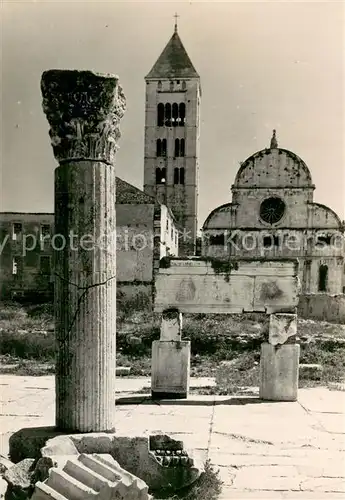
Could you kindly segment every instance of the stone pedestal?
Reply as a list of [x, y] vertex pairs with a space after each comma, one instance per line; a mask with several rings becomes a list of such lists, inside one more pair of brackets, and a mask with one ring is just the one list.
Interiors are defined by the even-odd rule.
[[263, 343], [261, 347], [260, 370], [260, 398], [265, 400], [280, 401], [296, 401], [298, 392], [299, 359], [300, 347], [296, 344], [297, 324], [297, 315], [294, 313], [276, 313], [270, 315], [268, 341], [268, 343]]
[[274, 346], [268, 343], [263, 343], [261, 346], [260, 369], [260, 384], [259, 397], [264, 400], [273, 401], [296, 401], [298, 393], [298, 373], [300, 346], [296, 344], [287, 344], [278, 346]]
[[182, 327], [182, 314], [175, 309], [163, 311], [162, 318], [160, 340], [152, 342], [151, 388], [152, 399], [177, 398], [183, 399], [188, 397], [190, 373], [190, 359], [191, 345], [190, 341], [181, 341]]
[[159, 399], [176, 398], [183, 399], [188, 397], [189, 390], [190, 370], [190, 355], [191, 345], [190, 341], [159, 341], [153, 341], [152, 348], [151, 391], [152, 399]]
[[55, 173], [55, 234], [52, 240], [55, 264], [55, 323], [57, 347], [56, 376], [56, 425], [58, 429], [81, 432], [114, 431], [115, 410], [116, 328], [116, 216], [115, 212], [116, 180], [114, 160], [119, 135], [119, 122], [125, 110], [125, 100], [117, 78], [111, 75], [101, 75], [86, 71], [51, 70], [43, 73], [41, 84], [44, 111], [50, 125], [50, 136], [55, 157], [60, 164]]

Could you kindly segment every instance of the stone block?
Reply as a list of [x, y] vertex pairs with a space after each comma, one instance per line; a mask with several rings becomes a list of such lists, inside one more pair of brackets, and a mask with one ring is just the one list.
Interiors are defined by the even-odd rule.
[[116, 367], [116, 376], [128, 376], [130, 373], [131, 367]]
[[0, 475], [0, 499], [3, 499], [5, 496], [7, 489], [8, 484]]
[[7, 458], [1, 455], [0, 456], [0, 474], [4, 474], [3, 473], [14, 465], [14, 463]]
[[75, 458], [70, 458], [63, 468], [53, 468], [47, 480], [43, 483], [39, 481], [36, 484], [32, 500], [40, 500], [52, 498], [58, 500], [68, 499], [73, 500], [77, 498], [107, 500], [111, 498], [116, 498], [119, 500], [148, 500], [152, 498], [148, 493], [148, 487], [145, 482], [127, 471], [121, 468], [111, 455], [107, 454], [82, 454]]
[[170, 258], [166, 267], [159, 269], [156, 279], [155, 312], [161, 312], [169, 308], [176, 308], [183, 313], [237, 313], [259, 311], [271, 313], [276, 312], [290, 311], [297, 307], [300, 288], [298, 280], [298, 262], [292, 259], [269, 261], [265, 259], [247, 260], [237, 260], [232, 262], [202, 259], [188, 259]]
[[26, 458], [33, 458], [37, 459], [41, 457], [41, 449], [44, 447], [49, 445], [49, 440], [54, 437], [61, 436], [61, 441], [59, 441], [59, 446], [63, 446], [63, 450], [60, 448], [55, 450], [51, 450], [50, 455], [67, 454], [77, 454], [73, 442], [69, 441], [68, 437], [63, 435], [63, 433], [54, 427], [34, 427], [30, 428], [23, 428], [13, 434], [9, 440], [9, 455], [12, 462], [16, 463]]
[[190, 359], [191, 345], [190, 341], [154, 341], [152, 345], [151, 389], [152, 397], [156, 399], [173, 398], [187, 398], [189, 392], [190, 372]]
[[31, 480], [34, 470], [35, 464], [35, 460], [31, 458], [27, 458], [14, 465], [5, 472], [3, 477], [8, 484], [6, 494], [6, 500], [23, 500], [31, 497], [32, 491], [33, 489]]
[[261, 346], [260, 369], [260, 382], [259, 397], [264, 400], [273, 401], [296, 401], [298, 392], [298, 375], [300, 346], [296, 344], [287, 344], [280, 346], [274, 346], [268, 343], [263, 343]]
[[320, 380], [323, 372], [323, 366], [320, 364], [299, 364], [299, 378], [302, 379], [316, 380]]
[[268, 342], [273, 346], [285, 344], [288, 341], [295, 343], [297, 332], [297, 314], [289, 314], [277, 313], [270, 315], [269, 332], [269, 337]]

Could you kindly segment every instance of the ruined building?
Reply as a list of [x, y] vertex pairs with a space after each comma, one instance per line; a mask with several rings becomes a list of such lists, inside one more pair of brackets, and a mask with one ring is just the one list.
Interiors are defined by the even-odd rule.
[[181, 41], [175, 24], [175, 29], [171, 38], [146, 78], [144, 174], [144, 191], [169, 207], [172, 211], [180, 227], [179, 250], [180, 255], [190, 254], [194, 256], [196, 248], [198, 191], [199, 145], [200, 121], [200, 101], [201, 93], [200, 78], [191, 61]]
[[344, 224], [333, 210], [314, 201], [313, 197], [315, 188], [310, 171], [304, 161], [291, 151], [279, 148], [274, 130], [270, 146], [252, 155], [242, 163], [231, 188], [233, 201], [218, 207], [210, 213], [203, 226], [203, 236], [202, 253], [207, 256], [221, 258], [238, 258], [243, 256], [254, 258], [298, 258], [300, 262], [300, 278], [303, 294], [320, 293], [339, 294], [345, 291], [344, 258]]
[[[150, 301], [152, 294], [155, 270], [159, 265], [159, 261], [164, 255], [178, 255], [178, 232], [174, 218], [170, 210], [142, 191], [119, 178], [116, 178], [116, 244], [117, 288], [119, 297], [134, 298], [139, 296]], [[54, 235], [54, 213], [33, 213], [1, 212], [0, 217], [0, 299], [51, 299], [53, 291], [54, 274], [53, 249], [62, 249], [64, 245], [84, 245], [88, 248], [95, 243], [86, 235], [76, 235], [65, 241], [58, 235]]]

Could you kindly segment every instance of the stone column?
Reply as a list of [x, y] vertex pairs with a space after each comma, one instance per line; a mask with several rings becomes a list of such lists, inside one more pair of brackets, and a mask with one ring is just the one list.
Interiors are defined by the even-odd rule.
[[188, 397], [190, 376], [190, 361], [191, 341], [182, 341], [182, 315], [177, 309], [169, 309], [162, 313], [160, 340], [152, 342], [151, 390], [152, 399], [162, 399], [171, 398], [182, 399]]
[[296, 401], [298, 393], [299, 363], [300, 346], [296, 344], [297, 326], [297, 314], [288, 314], [278, 313], [270, 315], [268, 342], [261, 344], [260, 371], [260, 398], [264, 400], [277, 401]]
[[55, 326], [57, 346], [56, 375], [56, 425], [59, 429], [77, 432], [114, 431], [116, 350], [116, 216], [115, 212], [116, 182], [114, 160], [119, 133], [119, 122], [125, 111], [125, 98], [116, 76], [102, 75], [87, 71], [50, 70], [43, 73], [41, 83], [44, 111], [50, 126], [50, 134], [54, 155], [59, 164], [55, 171], [55, 232], [52, 242], [54, 249], [55, 273]]

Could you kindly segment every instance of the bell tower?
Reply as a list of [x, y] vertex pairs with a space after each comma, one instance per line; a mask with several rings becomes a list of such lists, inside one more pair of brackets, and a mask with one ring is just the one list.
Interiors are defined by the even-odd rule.
[[180, 228], [179, 243], [179, 255], [195, 255], [197, 228], [199, 151], [200, 119], [200, 103], [201, 93], [200, 78], [191, 61], [182, 43], [178, 33], [176, 14], [174, 32], [168, 43], [151, 70], [146, 77], [145, 128], [144, 175], [144, 191], [148, 194], [157, 198], [159, 202], [168, 206], [173, 213]]

